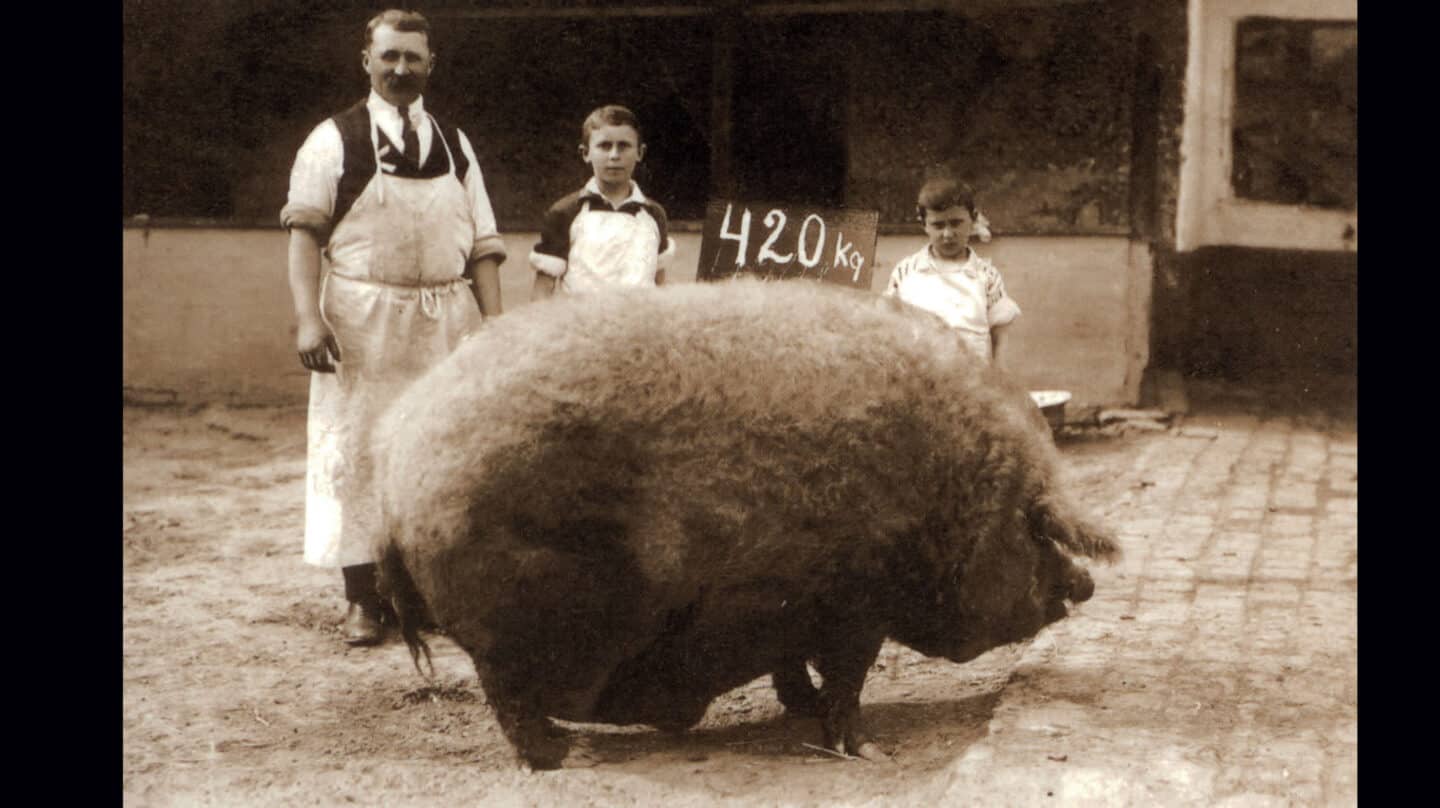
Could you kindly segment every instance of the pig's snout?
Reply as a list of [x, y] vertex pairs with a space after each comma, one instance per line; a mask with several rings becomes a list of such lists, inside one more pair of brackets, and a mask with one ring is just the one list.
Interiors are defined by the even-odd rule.
[[1094, 583], [1088, 572], [1080, 567], [1072, 567], [1067, 577], [1069, 599], [1074, 603], [1080, 603], [1089, 600], [1094, 592]]

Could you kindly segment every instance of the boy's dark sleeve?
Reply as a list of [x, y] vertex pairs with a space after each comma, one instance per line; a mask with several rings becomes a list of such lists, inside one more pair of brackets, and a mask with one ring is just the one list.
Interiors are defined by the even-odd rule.
[[658, 229], [658, 248], [657, 269], [667, 270], [674, 259], [676, 251], [676, 245], [669, 235], [668, 224], [668, 217], [663, 207], [657, 203], [650, 201], [647, 205], [647, 210], [655, 221]]
[[529, 257], [529, 263], [535, 271], [558, 278], [564, 275], [568, 266], [568, 257], [570, 245], [570, 227], [577, 212], [569, 196], [552, 205], [546, 213], [542, 222], [540, 240], [533, 249]]

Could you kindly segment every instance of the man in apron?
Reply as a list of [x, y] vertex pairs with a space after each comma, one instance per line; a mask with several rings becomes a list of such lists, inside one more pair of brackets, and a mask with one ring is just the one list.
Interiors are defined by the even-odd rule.
[[[315, 127], [297, 155], [281, 220], [290, 233], [289, 279], [298, 321], [297, 347], [303, 366], [312, 371], [309, 408], [304, 559], [309, 564], [341, 568], [349, 608], [343, 628], [351, 645], [373, 645], [384, 639], [387, 612], [375, 590], [373, 547], [379, 525], [367, 444], [372, 423], [397, 392], [447, 355], [483, 317], [501, 313], [498, 266], [506, 257], [476, 158], [467, 137], [453, 126], [443, 126], [425, 110], [421, 92], [434, 65], [427, 20], [416, 12], [389, 10], [370, 20], [361, 62], [371, 81], [369, 98]], [[329, 265], [322, 278], [322, 252]]]

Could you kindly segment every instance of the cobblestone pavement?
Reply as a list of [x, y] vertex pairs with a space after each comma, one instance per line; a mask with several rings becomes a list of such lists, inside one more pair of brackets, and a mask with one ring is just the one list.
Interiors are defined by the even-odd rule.
[[1031, 645], [995, 710], [988, 734], [950, 767], [937, 785], [936, 804], [1077, 805], [1348, 805], [1357, 802], [1357, 437], [1353, 411], [1250, 414], [1219, 402], [1195, 411], [1148, 442], [1127, 473], [1124, 496], [1104, 515], [1117, 529], [1127, 557], [1112, 567], [1095, 567], [1096, 597]]

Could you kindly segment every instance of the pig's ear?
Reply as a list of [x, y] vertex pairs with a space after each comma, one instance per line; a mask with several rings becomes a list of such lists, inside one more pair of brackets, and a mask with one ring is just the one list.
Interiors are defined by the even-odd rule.
[[1010, 614], [1014, 607], [1017, 593], [1027, 592], [1034, 584], [1033, 574], [1038, 547], [1027, 541], [1019, 532], [991, 531], [981, 536], [976, 542], [972, 551], [960, 568], [960, 602], [965, 611], [971, 615], [1000, 619]]
[[1038, 499], [1029, 514], [1033, 537], [1052, 540], [1073, 553], [1110, 562], [1118, 560], [1122, 554], [1120, 548], [1108, 532], [1081, 515], [1072, 507], [1061, 501], [1052, 493]]

